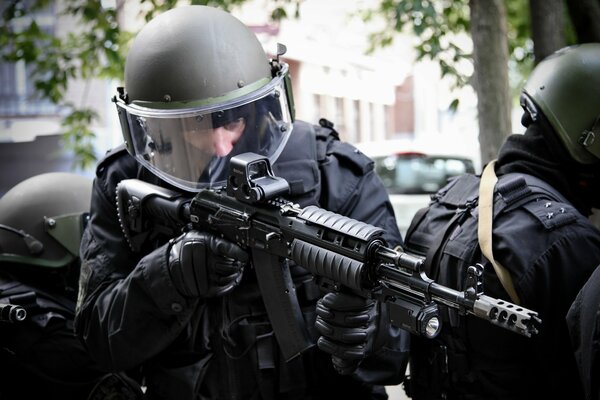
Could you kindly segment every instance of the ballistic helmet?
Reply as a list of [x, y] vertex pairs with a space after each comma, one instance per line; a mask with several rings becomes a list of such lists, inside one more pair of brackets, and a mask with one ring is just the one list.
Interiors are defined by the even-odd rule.
[[75, 174], [58, 172], [38, 175], [23, 181], [12, 188], [0, 198], [0, 264], [4, 263], [23, 264], [42, 267], [57, 268], [65, 267], [78, 258], [80, 242], [90, 205], [92, 183], [90, 179]]
[[[243, 24], [233, 16], [219, 9], [205, 6], [191, 5], [172, 9], [151, 20], [136, 36], [126, 59], [125, 74], [125, 86], [115, 98], [124, 137], [129, 152], [143, 165], [160, 178], [186, 191], [198, 191], [206, 187], [223, 186], [226, 180], [227, 164], [232, 156], [245, 152], [253, 152], [268, 157], [273, 163], [284, 148], [292, 129], [293, 107], [288, 65], [278, 59], [269, 61], [257, 37]], [[217, 148], [222, 138], [230, 146], [224, 150]]]
[[580, 164], [591, 164], [600, 161], [600, 43], [589, 43], [564, 48], [552, 54], [538, 64], [531, 74], [525, 85], [521, 98], [521, 104], [535, 120], [537, 112], [542, 112], [548, 120], [572, 158]]

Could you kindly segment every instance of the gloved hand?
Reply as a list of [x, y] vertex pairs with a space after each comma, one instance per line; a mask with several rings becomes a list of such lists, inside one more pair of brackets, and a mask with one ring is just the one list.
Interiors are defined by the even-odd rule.
[[320, 349], [331, 354], [334, 367], [339, 374], [346, 375], [352, 373], [357, 367], [361, 360], [373, 353], [377, 334], [379, 315], [376, 301], [345, 293], [332, 292], [327, 294], [317, 302], [316, 311], [318, 316], [315, 323], [316, 328], [322, 336], [318, 340], [317, 344]]
[[199, 297], [206, 298], [224, 295], [232, 290], [241, 280], [244, 266], [248, 261], [248, 255], [242, 248], [231, 242], [208, 233], [200, 232], [193, 230], [185, 233], [172, 241], [170, 245], [168, 267], [174, 284], [181, 294], [186, 297]]

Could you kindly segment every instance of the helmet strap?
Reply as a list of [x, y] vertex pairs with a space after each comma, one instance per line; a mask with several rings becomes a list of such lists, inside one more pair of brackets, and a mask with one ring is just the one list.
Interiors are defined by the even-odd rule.
[[539, 112], [537, 107], [531, 98], [526, 93], [522, 93], [520, 97], [520, 104], [523, 109], [529, 116], [530, 122], [536, 122], [539, 117]]
[[22, 238], [24, 242], [27, 247], [30, 254], [33, 255], [38, 255], [42, 252], [44, 247], [42, 242], [37, 239], [31, 235], [27, 233], [22, 230], [18, 230], [9, 226], [0, 223], [0, 230], [4, 230], [8, 232], [12, 233]]
[[584, 130], [579, 140], [580, 144], [581, 144], [585, 147], [591, 146], [596, 139], [599, 134], [600, 136], [600, 114], [594, 122], [592, 126], [589, 130]]

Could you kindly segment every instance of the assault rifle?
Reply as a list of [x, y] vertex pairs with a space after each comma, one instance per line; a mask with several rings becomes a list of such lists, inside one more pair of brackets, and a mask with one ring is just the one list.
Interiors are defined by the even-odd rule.
[[12, 304], [4, 303], [0, 303], [0, 322], [19, 322], [24, 321], [27, 315], [26, 309], [21, 306]]
[[442, 330], [438, 306], [442, 304], [459, 310], [462, 315], [470, 314], [516, 333], [529, 337], [536, 332], [540, 320], [535, 312], [505, 301], [483, 294], [482, 265], [475, 265], [468, 268], [464, 291], [458, 291], [435, 282], [423, 272], [424, 259], [389, 247], [382, 237], [383, 229], [313, 206], [302, 208], [280, 197], [289, 193], [289, 184], [285, 179], [274, 176], [268, 159], [250, 152], [231, 158], [226, 188], [202, 190], [191, 199], [181, 193], [133, 179], [122, 181], [117, 188], [117, 205], [121, 227], [130, 247], [136, 252], [153, 235], [162, 234], [175, 238], [187, 228], [213, 232], [249, 250], [259, 286], [274, 332], [286, 360], [292, 359], [314, 344], [308, 336], [288, 267], [281, 260], [288, 259], [310, 271], [325, 290], [350, 290], [363, 297], [376, 299], [389, 304], [390, 323], [418, 335], [433, 338]]

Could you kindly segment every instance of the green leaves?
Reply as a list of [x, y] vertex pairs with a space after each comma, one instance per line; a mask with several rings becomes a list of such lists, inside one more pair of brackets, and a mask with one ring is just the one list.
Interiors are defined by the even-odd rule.
[[[111, 79], [122, 79], [125, 56], [124, 48], [131, 35], [122, 33], [117, 23], [116, 10], [103, 7], [101, 0], [67, 0], [61, 3], [65, 7], [57, 14], [56, 3], [43, 0], [35, 1], [13, 1], [4, 9], [0, 31], [0, 55], [4, 61], [11, 62], [23, 61], [30, 66], [31, 73], [29, 77], [40, 96], [73, 111], [62, 122], [64, 129], [65, 141], [75, 156], [75, 166], [86, 167], [95, 161], [93, 142], [95, 135], [90, 129], [92, 120], [99, 117], [91, 110], [71, 103], [65, 104], [65, 95], [73, 79], [85, 80], [94, 78], [105, 77]], [[77, 19], [77, 32], [68, 32], [59, 36], [52, 25], [41, 26], [41, 19], [55, 18], [59, 15]], [[86, 99], [81, 99], [84, 105]]]
[[[95, 161], [94, 142], [95, 134], [90, 127], [100, 117], [92, 110], [85, 107], [86, 99], [82, 99], [80, 104], [66, 103], [65, 96], [73, 80], [87, 80], [95, 78], [104, 78], [122, 81], [127, 47], [135, 33], [122, 30], [118, 25], [117, 10], [103, 5], [101, 0], [64, 0], [59, 2], [47, 0], [13, 0], [3, 2], [0, 6], [2, 17], [0, 28], [0, 57], [7, 62], [26, 62], [31, 72], [29, 77], [40, 96], [71, 111], [62, 121], [66, 143], [75, 156], [75, 167], [88, 167]], [[269, 3], [271, 19], [276, 20], [298, 16], [301, 0], [276, 0]], [[175, 0], [141, 0], [142, 17], [147, 21], [182, 2]], [[52, 29], [52, 25], [42, 24], [42, 18], [57, 18], [58, 16], [73, 19], [76, 31], [60, 33]], [[213, 6], [229, 10], [246, 2], [246, 0], [191, 0], [187, 3]]]
[[[442, 76], [451, 79], [452, 85], [457, 88], [467, 85], [470, 80], [470, 74], [464, 71], [473, 71], [471, 51], [464, 47], [464, 38], [468, 35], [470, 27], [469, 0], [380, 0], [374, 8], [362, 10], [359, 13], [366, 22], [378, 17], [387, 23], [384, 28], [369, 35], [370, 51], [391, 45], [397, 33], [413, 34], [418, 38], [415, 47], [418, 60], [429, 59], [438, 61]], [[511, 60], [511, 68], [515, 77], [513, 81], [518, 87], [523, 76], [526, 76], [532, 67], [532, 57], [533, 43], [530, 37], [530, 28], [528, 2], [520, 0], [506, 0], [506, 5], [508, 24], [508, 41]], [[452, 102], [450, 109], [458, 107], [458, 102]]]
[[93, 110], [89, 108], [75, 108], [62, 120], [62, 125], [65, 130], [63, 136], [66, 148], [74, 153], [75, 157], [75, 164], [74, 166], [83, 170], [93, 166], [96, 160], [95, 151], [94, 153], [93, 145], [96, 135], [90, 128], [94, 121], [98, 119], [98, 114]]

